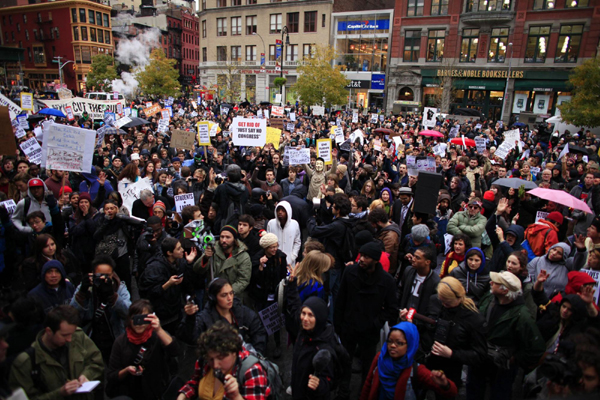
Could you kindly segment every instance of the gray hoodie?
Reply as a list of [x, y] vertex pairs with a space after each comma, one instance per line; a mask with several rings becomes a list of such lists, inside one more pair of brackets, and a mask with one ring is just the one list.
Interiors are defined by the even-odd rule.
[[[560, 291], [564, 290], [568, 282], [568, 272], [580, 270], [583, 266], [587, 257], [587, 250], [581, 251], [577, 250], [572, 258], [567, 258], [571, 250], [570, 246], [565, 243], [561, 242], [552, 246], [546, 255], [534, 258], [528, 265], [528, 272], [532, 281], [535, 283], [537, 277], [541, 270], [545, 270], [548, 274], [548, 278], [544, 284], [544, 292], [550, 299], [555, 291]], [[548, 255], [550, 251], [557, 247], [563, 248], [563, 260], [559, 262], [553, 262], [549, 260]]]
[[[33, 232], [32, 228], [24, 220], [26, 216], [25, 213], [25, 205], [26, 197], [18, 202], [16, 208], [11, 217], [13, 223], [18, 230], [24, 233], [28, 233]], [[49, 208], [45, 200], [46, 193], [49, 190], [43, 180], [44, 188], [44, 197], [40, 203], [33, 196], [29, 187], [27, 192], [28, 196], [31, 200], [29, 209], [27, 210], [27, 214], [36, 211], [41, 211], [45, 214], [46, 221], [51, 222], [51, 216]], [[32, 178], [36, 180], [40, 178]]]

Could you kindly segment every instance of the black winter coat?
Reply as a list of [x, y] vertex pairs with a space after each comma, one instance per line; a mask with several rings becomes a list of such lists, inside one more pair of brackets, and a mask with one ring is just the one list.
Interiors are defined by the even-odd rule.
[[261, 302], [267, 302], [269, 294], [276, 295], [277, 287], [282, 279], [286, 279], [287, 269], [287, 258], [285, 253], [278, 249], [275, 255], [269, 258], [264, 269], [260, 271], [261, 264], [260, 260], [265, 254], [265, 250], [261, 249], [252, 258], [252, 274], [248, 290], [250, 296], [255, 300]]
[[318, 239], [325, 247], [325, 252], [333, 255], [336, 261], [335, 268], [342, 269], [345, 267], [345, 262], [354, 261], [350, 259], [344, 259], [342, 252], [344, 241], [346, 235], [354, 235], [353, 230], [353, 221], [349, 218], [336, 218], [332, 223], [325, 225], [317, 226], [314, 217], [307, 220], [307, 227], [309, 234], [312, 238]]
[[[432, 269], [421, 286], [419, 297], [419, 302], [416, 308], [416, 313], [423, 315], [428, 315], [430, 306], [429, 300], [436, 292], [436, 288], [441, 279]], [[414, 280], [417, 273], [413, 266], [406, 268], [399, 284], [399, 308], [401, 309], [408, 308], [411, 298], [411, 292]], [[422, 324], [422, 323], [416, 319], [415, 323], [420, 329]]]

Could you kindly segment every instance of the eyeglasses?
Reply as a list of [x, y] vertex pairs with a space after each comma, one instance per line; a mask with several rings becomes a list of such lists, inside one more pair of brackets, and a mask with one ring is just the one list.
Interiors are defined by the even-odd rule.
[[389, 340], [389, 339], [386, 341], [388, 345], [389, 346], [401, 347], [407, 345], [407, 342], [397, 341]]
[[480, 206], [473, 205], [469, 205], [468, 208], [471, 209], [478, 209], [479, 207]]

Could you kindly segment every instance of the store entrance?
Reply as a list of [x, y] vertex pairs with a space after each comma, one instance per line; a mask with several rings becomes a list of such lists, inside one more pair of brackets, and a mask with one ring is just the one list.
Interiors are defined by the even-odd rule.
[[372, 109], [383, 109], [384, 99], [384, 94], [382, 93], [369, 93], [369, 108]]
[[472, 89], [468, 90], [455, 90], [451, 107], [452, 111], [458, 108], [468, 108], [475, 109], [481, 112], [483, 116], [489, 120], [499, 120], [502, 114], [503, 98], [504, 93], [500, 91], [477, 90]]

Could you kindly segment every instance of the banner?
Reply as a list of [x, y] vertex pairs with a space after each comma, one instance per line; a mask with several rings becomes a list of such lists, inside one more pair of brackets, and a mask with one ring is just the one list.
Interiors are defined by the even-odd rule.
[[21, 149], [28, 158], [29, 162], [35, 164], [40, 165], [42, 160], [42, 149], [36, 139], [32, 137], [26, 141], [20, 144]]
[[134, 201], [140, 198], [141, 191], [147, 189], [152, 191], [152, 187], [150, 183], [147, 179], [139, 179], [137, 182], [128, 184], [125, 188], [118, 190], [122, 197], [123, 204], [129, 211], [131, 214], [132, 206]]
[[117, 104], [125, 105], [125, 101], [124, 99], [116, 101], [110, 100], [97, 100], [87, 99], [79, 97], [62, 100], [38, 100], [48, 107], [60, 110], [66, 115], [66, 107], [70, 106], [75, 116], [79, 117], [83, 115], [83, 112], [87, 112], [89, 117], [93, 119], [100, 120], [104, 119], [104, 112], [106, 111], [118, 113]]
[[21, 103], [21, 107], [24, 111], [25, 110], [33, 111], [33, 94], [31, 93], [21, 92], [20, 95]]
[[13, 119], [18, 115], [22, 113], [22, 109], [8, 98], [1, 94], [0, 95], [0, 105], [8, 107], [10, 118]]
[[326, 165], [328, 164], [332, 164], [331, 151], [331, 140], [329, 139], [321, 139], [317, 140], [317, 157], [323, 158], [323, 161], [324, 159]]
[[[310, 149], [305, 148], [300, 150], [294, 149], [289, 149], [288, 156], [289, 154], [289, 165], [295, 165], [310, 164]], [[288, 149], [286, 146], [286, 150]]]
[[230, 128], [234, 145], [239, 146], [264, 146], [266, 142], [267, 131], [266, 126], [266, 120], [235, 117], [230, 127]]
[[198, 122], [197, 124], [197, 128], [198, 132], [197, 135], [198, 145], [201, 146], [207, 146], [211, 145], [209, 133], [209, 122], [205, 121], [206, 122]]
[[45, 160], [45, 168], [53, 170], [58, 170], [76, 172], [84, 172], [88, 173], [91, 171], [95, 145], [96, 145], [96, 131], [54, 123], [49, 125], [48, 129], [44, 132], [43, 153], [42, 160]]
[[178, 149], [182, 149], [193, 150], [194, 148], [194, 136], [195, 136], [193, 131], [179, 130], [176, 129], [171, 131], [171, 139], [170, 146]]
[[280, 140], [282, 131], [279, 129], [271, 127], [267, 127], [267, 130], [266, 143], [272, 143], [274, 147], [277, 151], [279, 148]]
[[176, 212], [181, 213], [183, 209], [187, 206], [191, 206], [195, 205], [194, 198], [194, 194], [192, 193], [185, 193], [187, 194], [176, 195], [174, 196]]

